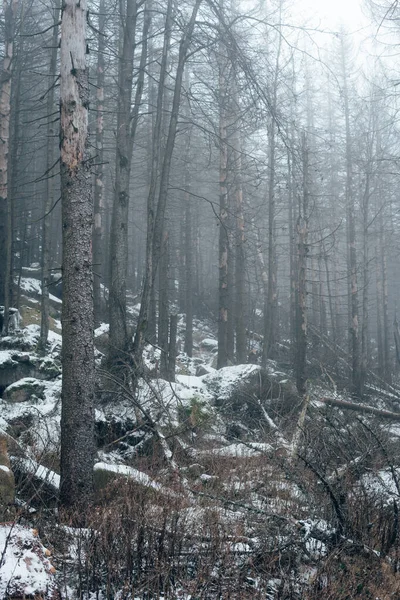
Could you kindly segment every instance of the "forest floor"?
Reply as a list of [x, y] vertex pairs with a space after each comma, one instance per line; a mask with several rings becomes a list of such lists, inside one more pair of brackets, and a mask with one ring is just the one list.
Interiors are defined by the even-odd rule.
[[[70, 527], [56, 509], [59, 477], [61, 367], [60, 300], [52, 296], [52, 317], [47, 356], [41, 357], [35, 353], [40, 329], [40, 282], [33, 274], [21, 280], [21, 322], [9, 337], [0, 340], [0, 442], [0, 493], [4, 499], [12, 471], [16, 486], [16, 507], [4, 507], [0, 527], [0, 599], [21, 597], [115, 599], [300, 599], [400, 598], [400, 550], [399, 527], [400, 479], [400, 422], [383, 413], [397, 414], [400, 398], [396, 386], [379, 386], [372, 377], [363, 404], [381, 411], [382, 415], [340, 407], [340, 402], [354, 402], [344, 388], [338, 391], [333, 374], [311, 362], [307, 398], [298, 397], [288, 362], [269, 361], [265, 370], [256, 364], [237, 365], [215, 370], [217, 343], [213, 324], [195, 320], [193, 357], [178, 353], [175, 383], [159, 378], [160, 349], [148, 346], [145, 351], [146, 377], [141, 379], [136, 397], [131, 397], [124, 387], [110, 386], [101, 366], [109, 327], [104, 323], [95, 333], [98, 378], [96, 416], [95, 504], [88, 508], [86, 529]], [[178, 344], [183, 348], [184, 316], [179, 315]], [[151, 416], [151, 426], [141, 417], [140, 406]], [[138, 305], [130, 305], [132, 321], [138, 313]]]

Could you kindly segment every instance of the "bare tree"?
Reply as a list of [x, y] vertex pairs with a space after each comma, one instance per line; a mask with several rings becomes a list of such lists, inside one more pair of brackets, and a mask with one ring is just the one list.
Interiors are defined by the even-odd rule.
[[[180, 42], [172, 104], [164, 153], [162, 162], [160, 158], [157, 140], [160, 140], [163, 84], [159, 86], [156, 121], [154, 127], [152, 171], [147, 206], [146, 262], [139, 317], [133, 346], [134, 360], [136, 367], [141, 364], [142, 354], [146, 339], [151, 294], [162, 250], [164, 222], [167, 201], [172, 159], [176, 136], [179, 113], [184, 70], [201, 0], [196, 0], [189, 19], [184, 28]], [[171, 25], [167, 25], [166, 29], [160, 77], [160, 83], [165, 77], [170, 34], [168, 30]], [[172, 3], [168, 2], [166, 19], [170, 21], [172, 13]], [[159, 173], [159, 187], [156, 185]]]
[[63, 256], [62, 270], [63, 288], [62, 324], [63, 330], [62, 365], [61, 467], [60, 502], [63, 507], [86, 507], [90, 501], [93, 488], [94, 434], [94, 367], [93, 320], [92, 231], [93, 208], [90, 163], [88, 148], [88, 126], [89, 84], [86, 57], [87, 50], [85, 30], [87, 15], [86, 1], [82, 0], [78, 5], [72, 0], [67, 0], [63, 3], [61, 26], [61, 81], [60, 94], [61, 116], [61, 173]]

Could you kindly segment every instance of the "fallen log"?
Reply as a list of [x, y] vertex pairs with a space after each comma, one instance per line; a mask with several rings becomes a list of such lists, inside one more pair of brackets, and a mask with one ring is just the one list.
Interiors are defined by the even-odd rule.
[[368, 413], [384, 418], [395, 421], [400, 421], [400, 413], [380, 409], [366, 405], [339, 399], [326, 397], [316, 399], [319, 401], [332, 406], [336, 406], [343, 409], [348, 410], [352, 410], [357, 412]]

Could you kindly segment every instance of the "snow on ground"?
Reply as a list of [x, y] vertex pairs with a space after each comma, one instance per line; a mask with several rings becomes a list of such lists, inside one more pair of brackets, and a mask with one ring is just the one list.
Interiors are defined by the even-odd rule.
[[[27, 277], [22, 277], [20, 281], [20, 288], [22, 292], [26, 295], [36, 295], [41, 296], [41, 283], [39, 279]], [[53, 302], [57, 304], [62, 305], [62, 300], [55, 296], [49, 293], [49, 299]]]
[[12, 359], [12, 355], [15, 354], [15, 350], [1, 350], [0, 353], [0, 368], [3, 368], [7, 366], [17, 365], [17, 362]]
[[[22, 330], [26, 333], [26, 336], [30, 336], [33, 342], [37, 344], [40, 334], [40, 325], [36, 324], [31, 324], [26, 327]], [[51, 345], [58, 344], [61, 350], [62, 335], [50, 330], [49, 330], [48, 341]]]
[[197, 454], [201, 455], [210, 454], [221, 457], [233, 457], [240, 458], [251, 457], [266, 453], [270, 453], [273, 449], [272, 445], [265, 443], [248, 443], [234, 443], [223, 447], [199, 451]]
[[50, 554], [41, 543], [37, 536], [37, 531], [18, 525], [0, 524], [0, 598], [25, 597], [36, 597], [49, 598], [57, 589], [54, 577], [55, 570], [48, 558]]
[[54, 381], [39, 380], [32, 378], [24, 378], [12, 384], [8, 387], [6, 391], [12, 391], [24, 386], [34, 383], [42, 390], [41, 397], [35, 395], [33, 400], [25, 402], [11, 402], [0, 398], [0, 413], [3, 419], [8, 423], [28, 416], [32, 419], [32, 423], [29, 428], [29, 436], [31, 443], [35, 446], [37, 450], [55, 451], [59, 450], [61, 402], [60, 404], [61, 392], [61, 377]]
[[397, 484], [390, 469], [384, 469], [377, 472], [367, 473], [361, 477], [361, 482], [362, 489], [366, 491], [371, 498], [376, 500], [379, 504], [386, 505], [392, 504], [394, 500], [399, 500], [400, 494], [400, 469], [394, 469], [395, 478], [397, 479]]
[[233, 391], [238, 384], [249, 377], [249, 375], [255, 374], [261, 370], [260, 366], [252, 364], [248, 364], [244, 365], [238, 365], [225, 367], [207, 375], [203, 376], [202, 380], [210, 392], [219, 399], [226, 399], [230, 397]]
[[107, 323], [101, 323], [99, 327], [95, 329], [94, 334], [94, 336], [95, 338], [100, 336], [104, 334], [109, 332], [109, 324]]
[[[31, 324], [21, 329], [12, 336], [7, 336], [2, 339], [2, 344], [10, 347], [14, 346], [12, 353], [18, 351], [18, 348], [22, 347], [26, 349], [34, 350], [37, 346], [40, 335], [40, 325], [36, 324]], [[48, 342], [50, 346], [50, 351], [47, 356], [59, 356], [61, 349], [61, 345], [62, 339], [61, 335], [51, 330], [50, 329], [48, 336]], [[5, 352], [4, 350], [0, 352]], [[1, 357], [0, 362], [1, 364]]]

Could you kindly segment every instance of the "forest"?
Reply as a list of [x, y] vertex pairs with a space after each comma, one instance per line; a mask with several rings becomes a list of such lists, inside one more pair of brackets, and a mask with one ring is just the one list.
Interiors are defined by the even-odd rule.
[[248, 600], [335, 600], [400, 598], [400, 328], [398, 315], [400, 232], [399, 26], [400, 7], [391, 0], [336, 1], [241, 0], [3, 0], [0, 25], [0, 600]]

